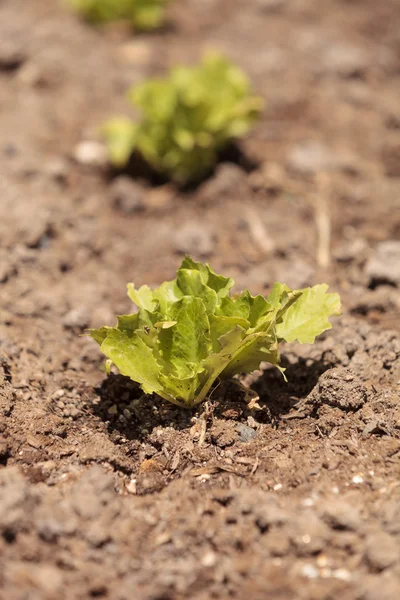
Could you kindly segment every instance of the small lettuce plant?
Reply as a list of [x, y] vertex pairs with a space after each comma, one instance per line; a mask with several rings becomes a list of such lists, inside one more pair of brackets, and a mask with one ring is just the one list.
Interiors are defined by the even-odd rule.
[[73, 10], [80, 14], [89, 22], [96, 24], [102, 24], [115, 21], [126, 21], [131, 23], [134, 28], [143, 31], [156, 29], [163, 24], [166, 4], [171, 0], [66, 0]]
[[106, 123], [103, 129], [112, 164], [118, 168], [124, 168], [134, 152], [138, 152], [154, 170], [181, 184], [201, 179], [212, 169], [221, 151], [234, 140], [247, 133], [263, 107], [263, 99], [251, 95], [248, 78], [240, 69], [218, 54], [208, 54], [200, 65], [192, 68], [180, 66], [172, 69], [167, 77], [149, 80], [131, 89], [128, 94], [129, 99], [143, 114], [137, 123], [125, 117], [117, 117]]
[[185, 257], [174, 280], [165, 282], [159, 288], [152, 290], [145, 285], [138, 289], [132, 284], [128, 284], [128, 295], [137, 307], [137, 312], [119, 317], [116, 326], [90, 330], [90, 334], [100, 345], [101, 351], [123, 374], [139, 384], [146, 394], [155, 393], [178, 406], [191, 408], [205, 400], [216, 380], [230, 378], [239, 373], [248, 373], [258, 368], [261, 362], [266, 361], [280, 368], [279, 342], [313, 343], [318, 335], [331, 327], [328, 317], [340, 314], [340, 299], [337, 293], [327, 293], [328, 285], [322, 284], [300, 290], [291, 290], [284, 284], [276, 283], [267, 297], [253, 296], [246, 290], [239, 294], [230, 295], [234, 280], [215, 274], [211, 267]]

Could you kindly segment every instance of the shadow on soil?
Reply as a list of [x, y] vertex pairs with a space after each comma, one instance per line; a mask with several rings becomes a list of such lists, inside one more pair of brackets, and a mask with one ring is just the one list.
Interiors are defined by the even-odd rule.
[[332, 366], [324, 361], [314, 361], [310, 364], [301, 358], [294, 364], [290, 364], [283, 355], [281, 365], [285, 369], [286, 383], [280, 372], [275, 367], [268, 367], [260, 377], [255, 382], [252, 387], [260, 398], [260, 404], [264, 404], [268, 407], [271, 417], [278, 424], [281, 415], [286, 414], [301, 400], [307, 397], [317, 383], [321, 375]]
[[[183, 193], [191, 194], [202, 184], [214, 175], [218, 167], [223, 163], [232, 163], [238, 166], [247, 173], [249, 173], [256, 169], [258, 165], [253, 159], [246, 155], [238, 143], [232, 143], [219, 153], [217, 161], [213, 168], [196, 181], [186, 184], [181, 185], [177, 184], [177, 188]], [[153, 169], [139, 153], [135, 152], [132, 155], [126, 167], [122, 169], [110, 169], [108, 173], [108, 179], [111, 180], [121, 175], [127, 175], [131, 177], [135, 180], [141, 180], [149, 184], [154, 187], [162, 186], [170, 182], [169, 178]]]
[[[288, 382], [285, 382], [280, 372], [273, 367], [269, 368], [256, 380], [249, 391], [242, 387], [237, 379], [218, 383], [211, 392], [208, 402], [192, 409], [185, 410], [162, 400], [156, 396], [144, 395], [138, 384], [121, 375], [111, 374], [97, 390], [99, 401], [92, 406], [93, 412], [107, 424], [109, 433], [118, 432], [128, 439], [142, 441], [157, 427], [171, 427], [178, 431], [191, 428], [197, 418], [204, 414], [208, 418], [211, 414], [217, 418], [245, 423], [250, 415], [259, 423], [272, 423], [278, 428], [281, 416], [290, 412], [298, 402], [307, 396], [315, 386], [319, 378], [329, 367], [326, 363], [316, 361], [310, 365], [301, 360], [292, 366], [283, 358], [282, 362]], [[260, 397], [257, 403], [260, 408], [255, 409], [248, 404], [256, 394]]]

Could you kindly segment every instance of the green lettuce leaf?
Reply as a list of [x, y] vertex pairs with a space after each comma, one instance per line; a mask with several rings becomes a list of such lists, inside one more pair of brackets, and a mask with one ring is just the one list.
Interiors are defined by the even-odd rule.
[[[112, 119], [105, 127], [104, 132], [109, 151], [110, 161], [118, 167], [125, 167], [132, 153], [137, 152], [153, 170], [168, 177], [179, 184], [199, 181], [209, 173], [217, 161], [220, 152], [236, 139], [247, 133], [264, 107], [262, 98], [251, 95], [250, 85], [245, 74], [220, 54], [208, 54], [197, 67], [174, 67], [166, 77], [146, 80], [130, 89], [127, 97], [133, 105], [140, 110], [141, 116], [137, 123], [132, 123], [125, 119]], [[208, 285], [218, 293], [213, 284], [214, 275], [216, 285], [220, 276], [208, 272]], [[206, 272], [207, 266], [198, 266], [202, 274]]]
[[130, 22], [136, 29], [144, 31], [150, 31], [157, 28], [162, 24], [164, 17], [165, 7], [170, 0], [64, 0], [70, 7], [85, 18], [89, 23], [100, 24], [122, 20]]
[[158, 380], [158, 373], [162, 366], [157, 362], [151, 347], [147, 345], [139, 335], [135, 334], [131, 337], [125, 332], [115, 328], [108, 330], [107, 336], [101, 344], [101, 350], [117, 367], [122, 374], [129, 377], [140, 384], [145, 393], [162, 392], [162, 387]]
[[116, 117], [111, 119], [103, 126], [101, 131], [107, 143], [110, 159], [113, 165], [119, 168], [125, 166], [128, 162], [133, 151], [136, 145], [137, 133], [137, 126], [129, 119], [125, 117]]
[[280, 283], [275, 284], [268, 297], [252, 296], [248, 290], [236, 295], [229, 295], [234, 280], [216, 274], [210, 267], [186, 257], [183, 261], [174, 280], [165, 282], [154, 290], [145, 285], [137, 289], [133, 284], [128, 284], [128, 294], [138, 310], [132, 314], [119, 316], [116, 326], [90, 330], [89, 334], [99, 343], [102, 353], [125, 375], [140, 384], [145, 393], [154, 393], [179, 406], [192, 407], [205, 399], [218, 379], [228, 378], [240, 373], [248, 373], [258, 368], [261, 362], [268, 362], [280, 369], [279, 341], [312, 343], [315, 337], [331, 327], [329, 317], [340, 313], [340, 300], [337, 294], [327, 293], [327, 286], [323, 284], [301, 290], [292, 290]]
[[325, 283], [313, 287], [302, 290], [299, 296], [288, 308], [281, 317], [281, 321], [277, 326], [277, 336], [279, 340], [284, 340], [288, 342], [297, 341], [301, 343], [314, 343], [316, 337], [326, 330], [331, 329], [331, 324], [328, 319], [333, 315], [339, 315], [341, 310], [340, 297], [336, 294], [326, 294], [328, 287]]
[[201, 370], [202, 361], [207, 357], [211, 343], [210, 339], [209, 324], [204, 303], [199, 297], [185, 296], [170, 307], [168, 315], [176, 324], [168, 328], [160, 330], [159, 335], [160, 348], [165, 363], [171, 365], [173, 374], [184, 379]]

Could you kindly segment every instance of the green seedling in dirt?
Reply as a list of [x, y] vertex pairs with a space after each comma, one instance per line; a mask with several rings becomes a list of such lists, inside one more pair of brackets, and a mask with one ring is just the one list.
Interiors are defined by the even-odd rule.
[[96, 24], [101, 24], [116, 21], [127, 21], [136, 29], [144, 31], [149, 31], [158, 28], [163, 24], [166, 4], [171, 0], [66, 0], [67, 4], [73, 8], [77, 13], [82, 15], [87, 21]]
[[190, 408], [204, 401], [218, 379], [229, 379], [236, 374], [253, 372], [264, 360], [280, 368], [279, 341], [313, 343], [317, 335], [332, 327], [328, 317], [340, 314], [340, 299], [337, 293], [326, 293], [329, 286], [322, 284], [300, 290], [291, 290], [284, 284], [276, 283], [267, 297], [251, 295], [248, 290], [236, 295], [230, 295], [234, 280], [216, 274], [210, 267], [186, 257], [183, 261], [174, 280], [165, 282], [159, 288], [152, 290], [145, 285], [138, 289], [132, 284], [128, 284], [128, 295], [138, 308], [136, 313], [118, 317], [117, 326], [90, 330], [90, 335], [100, 344], [101, 350], [122, 374], [139, 383], [144, 393], [155, 393], [178, 406]]
[[210, 54], [205, 57], [200, 65], [192, 68], [180, 66], [172, 69], [168, 77], [149, 80], [131, 89], [128, 94], [132, 103], [141, 110], [142, 117], [137, 123], [125, 117], [115, 118], [106, 123], [103, 130], [112, 164], [118, 168], [124, 168], [135, 151], [156, 171], [181, 184], [200, 180], [210, 171], [217, 161], [219, 153], [236, 139], [247, 133], [263, 107], [263, 99], [251, 95], [248, 78], [242, 71], [220, 55]]

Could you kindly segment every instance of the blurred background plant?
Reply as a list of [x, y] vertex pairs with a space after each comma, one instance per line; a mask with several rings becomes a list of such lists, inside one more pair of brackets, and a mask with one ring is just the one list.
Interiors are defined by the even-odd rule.
[[88, 21], [95, 24], [101, 24], [116, 21], [129, 21], [136, 29], [144, 31], [149, 31], [160, 27], [164, 21], [165, 9], [170, 0], [66, 0], [67, 4], [74, 10], [81, 15]]
[[116, 117], [106, 123], [103, 130], [107, 143], [112, 164], [118, 168], [125, 168], [133, 152], [138, 152], [155, 171], [181, 184], [198, 181], [210, 172], [218, 159], [218, 154], [232, 142], [246, 134], [261, 112], [264, 103], [262, 98], [252, 95], [248, 78], [241, 70], [220, 54], [213, 53], [207, 55], [199, 65], [194, 67], [173, 67], [167, 77], [148, 80], [130, 90], [128, 94], [130, 101], [142, 110], [142, 118], [137, 124], [126, 117]]

